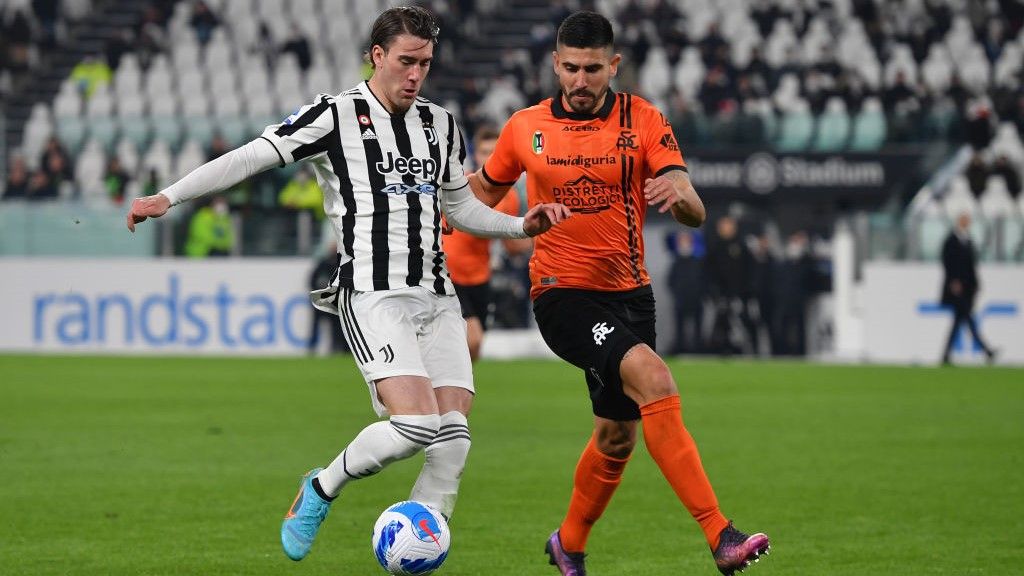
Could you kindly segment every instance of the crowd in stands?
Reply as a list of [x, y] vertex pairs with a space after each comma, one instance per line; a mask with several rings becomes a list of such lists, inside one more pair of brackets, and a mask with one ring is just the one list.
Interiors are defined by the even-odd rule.
[[[994, 186], [1006, 191], [1001, 210], [1019, 203], [1024, 153], [1024, 3], [1009, 0], [554, 0], [518, 48], [504, 48], [491, 76], [459, 77], [460, 50], [485, 41], [485, 24], [503, 9], [497, 0], [428, 1], [442, 22], [434, 75], [461, 79], [457, 91], [427, 83], [426, 95], [443, 94], [440, 103], [456, 112], [467, 134], [482, 122], [502, 124], [513, 111], [556, 92], [549, 57], [557, 24], [572, 10], [589, 7], [612, 17], [624, 59], [615, 83], [619, 89], [641, 93], [665, 111], [685, 149], [720, 147], [790, 151], [875, 151], [886, 145], [970, 144], [979, 156], [952, 186], [955, 192], [966, 189], [978, 204]], [[150, 0], [136, 24], [109, 39], [102, 53], [84, 55], [51, 103], [40, 102], [33, 111], [18, 152], [9, 154], [4, 198], [73, 198], [118, 204], [154, 192], [205, 161], [254, 136], [321, 92], [335, 93], [367, 75], [361, 57], [366, 32], [358, 19], [337, 18], [338, 4], [324, 0], [265, 1], [245, 0]], [[0, 0], [4, 72], [31, 67], [32, 53], [60, 40], [63, 23], [81, 15], [89, 0]], [[228, 195], [231, 210], [270, 209], [319, 211], [310, 201], [312, 180], [295, 169], [261, 178]], [[374, 14], [387, 3], [380, 0], [348, 0], [340, 5], [356, 14]]]
[[65, 42], [67, 26], [85, 16], [90, 10], [91, 0], [0, 0], [0, 98], [5, 98], [33, 72], [40, 70], [44, 64], [42, 55]]

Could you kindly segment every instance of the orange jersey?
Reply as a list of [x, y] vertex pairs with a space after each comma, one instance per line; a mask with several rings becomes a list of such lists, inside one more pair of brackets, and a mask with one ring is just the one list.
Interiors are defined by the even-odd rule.
[[[490, 259], [490, 249], [491, 239], [477, 237], [459, 230], [454, 230], [452, 234], [443, 236], [443, 249], [446, 255], [449, 273], [452, 281], [456, 284], [467, 286], [479, 285], [488, 282], [491, 276]], [[494, 209], [513, 216], [518, 216], [520, 208], [519, 198], [516, 190], [511, 189]]]
[[531, 297], [535, 298], [546, 289], [560, 287], [622, 292], [651, 283], [644, 262], [643, 227], [647, 205], [643, 193], [644, 181], [674, 169], [685, 170], [685, 164], [668, 120], [652, 105], [638, 96], [608, 91], [602, 108], [595, 114], [582, 114], [565, 110], [560, 96], [515, 113], [502, 130], [494, 152], [481, 171], [481, 175], [494, 185], [512, 185], [523, 171], [527, 172], [527, 204], [560, 202], [572, 210], [574, 216], [536, 238], [530, 263]]

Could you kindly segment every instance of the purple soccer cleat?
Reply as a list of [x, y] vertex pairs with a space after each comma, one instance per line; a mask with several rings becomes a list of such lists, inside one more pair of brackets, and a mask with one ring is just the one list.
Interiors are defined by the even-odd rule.
[[717, 566], [721, 573], [726, 576], [732, 576], [737, 571], [741, 572], [753, 562], [758, 562], [762, 554], [767, 555], [770, 549], [770, 543], [767, 535], [759, 533], [749, 536], [735, 529], [731, 521], [728, 526], [721, 531], [718, 547], [712, 552]]
[[562, 546], [558, 530], [555, 530], [546, 543], [545, 550], [549, 557], [549, 564], [557, 566], [563, 576], [586, 576], [586, 571], [584, 563], [584, 553], [580, 552], [572, 553], [565, 551]]

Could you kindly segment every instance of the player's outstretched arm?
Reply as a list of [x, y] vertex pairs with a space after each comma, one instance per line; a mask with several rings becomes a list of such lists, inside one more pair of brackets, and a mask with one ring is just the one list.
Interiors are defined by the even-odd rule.
[[692, 227], [697, 227], [703, 224], [706, 218], [706, 213], [704, 205], [694, 188], [687, 173], [681, 170], [672, 170], [656, 178], [646, 180], [644, 190], [647, 201], [650, 206], [658, 206], [658, 211], [662, 213], [671, 210], [673, 218], [679, 223]]
[[198, 167], [180, 180], [154, 196], [138, 198], [133, 201], [127, 217], [127, 228], [134, 233], [136, 224], [150, 218], [160, 217], [166, 213], [171, 206], [212, 193], [225, 190], [253, 175], [281, 164], [281, 157], [271, 143], [263, 138], [258, 138], [246, 144]]
[[478, 199], [486, 205], [490, 207], [494, 207], [501, 201], [512, 186], [498, 186], [493, 184], [483, 177], [478, 169], [476, 172], [468, 173], [467, 176], [471, 189]]
[[448, 223], [460, 230], [476, 236], [487, 238], [524, 238], [537, 235], [546, 231], [569, 216], [569, 210], [560, 204], [538, 204], [523, 217], [515, 217], [495, 210], [487, 206], [476, 197], [467, 184], [461, 188], [450, 190], [442, 190], [442, 208]]

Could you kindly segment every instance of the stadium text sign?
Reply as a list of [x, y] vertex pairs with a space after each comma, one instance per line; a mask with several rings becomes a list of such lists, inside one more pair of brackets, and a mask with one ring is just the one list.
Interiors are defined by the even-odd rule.
[[0, 330], [0, 349], [62, 352], [227, 353], [298, 353], [305, 352], [312, 320], [306, 285], [311, 263], [302, 259], [222, 260], [195, 261], [182, 259], [132, 260], [0, 259], [0, 309], [5, 320]]
[[733, 196], [772, 195], [780, 199], [818, 198], [832, 194], [854, 195], [858, 197], [885, 196], [914, 177], [919, 156], [911, 153], [894, 153], [878, 154], [856, 153], [831, 154], [815, 153], [777, 155], [766, 152], [747, 154], [727, 151], [693, 150], [687, 156], [688, 169], [696, 187], [702, 192]]

